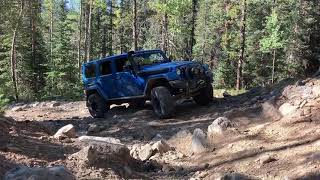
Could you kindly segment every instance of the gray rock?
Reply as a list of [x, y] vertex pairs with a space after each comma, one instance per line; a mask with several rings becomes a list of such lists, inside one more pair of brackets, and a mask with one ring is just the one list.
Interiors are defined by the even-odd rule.
[[79, 152], [75, 153], [68, 157], [69, 160], [75, 159], [76, 160], [81, 164], [85, 164], [92, 165], [96, 162], [98, 158], [98, 154], [94, 146], [87, 146], [80, 150]]
[[202, 153], [208, 150], [208, 148], [207, 150], [208, 144], [206, 138], [206, 134], [200, 129], [198, 128], [194, 130], [192, 138], [192, 142], [191, 146], [192, 152], [196, 154], [201, 153]]
[[158, 141], [152, 145], [152, 150], [155, 152], [159, 152], [161, 154], [165, 153], [173, 149], [165, 142], [166, 141], [161, 140], [159, 141]]
[[68, 170], [65, 167], [61, 166], [52, 167], [46, 168], [30, 168], [22, 166], [13, 169], [7, 172], [4, 177], [4, 180], [25, 180], [23, 179], [30, 180], [74, 180], [76, 179], [74, 175]]
[[232, 122], [227, 118], [225, 117], [220, 117], [216, 119], [212, 122], [212, 124], [208, 126], [208, 136], [210, 136], [216, 134], [221, 134], [226, 130], [229, 128], [233, 127], [233, 126]]
[[62, 139], [66, 137], [71, 138], [75, 138], [76, 136], [76, 132], [74, 126], [71, 124], [69, 124], [59, 129], [53, 137], [56, 139]]
[[130, 155], [129, 149], [124, 145], [109, 143], [94, 143], [84, 148], [80, 151], [68, 157], [68, 163], [74, 164], [75, 163], [79, 165], [79, 167], [83, 167], [85, 168], [92, 167], [96, 168], [97, 167], [105, 169], [110, 169], [110, 168], [114, 170], [124, 178], [132, 177], [132, 170], [136, 170], [141, 169], [142, 163], [132, 158]]
[[238, 173], [227, 173], [229, 174], [225, 174], [219, 177], [215, 177], [214, 179], [221, 180], [250, 180], [254, 179], [250, 177], [249, 176]]
[[11, 109], [11, 110], [15, 112], [21, 111], [25, 110], [23, 108], [23, 106], [16, 106]]
[[89, 124], [88, 133], [88, 134], [92, 134], [100, 132], [101, 129], [100, 126], [99, 126], [96, 124]]
[[315, 97], [319, 97], [320, 95], [320, 85], [316, 85], [318, 86], [315, 86], [312, 88], [312, 92]]
[[120, 141], [121, 140], [114, 138], [110, 137], [106, 137], [90, 136], [82, 136], [78, 138], [79, 141], [84, 142], [88, 142], [95, 143], [93, 142], [100, 143], [109, 143], [123, 145]]
[[294, 106], [289, 103], [286, 103], [282, 104], [279, 108], [279, 112], [280, 112], [282, 116], [286, 116], [292, 114], [296, 112], [299, 106]]
[[273, 155], [267, 154], [265, 155], [264, 155], [258, 158], [256, 161], [261, 163], [261, 165], [262, 165], [273, 162], [273, 161], [277, 161], [277, 160]]
[[140, 150], [139, 151], [139, 158], [141, 161], [145, 161], [149, 159], [153, 154], [153, 150], [151, 145], [149, 144], [145, 144], [147, 145], [142, 146]]
[[61, 104], [62, 103], [58, 102], [52, 101], [54, 102], [51, 102], [50, 106], [51, 108], [60, 106]]
[[223, 92], [223, 97], [230, 97], [231, 95], [226, 91]]

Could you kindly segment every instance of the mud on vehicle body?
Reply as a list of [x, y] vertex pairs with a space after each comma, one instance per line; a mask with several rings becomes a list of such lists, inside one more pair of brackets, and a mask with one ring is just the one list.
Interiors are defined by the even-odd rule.
[[87, 106], [92, 117], [103, 117], [108, 110], [111, 104], [116, 104], [129, 103], [130, 105], [143, 107], [146, 100], [150, 100], [152, 104], [155, 114], [161, 118], [167, 118], [173, 115], [176, 100], [184, 98], [188, 98], [192, 97], [197, 104], [204, 105], [209, 104], [213, 97], [212, 79], [213, 75], [208, 66], [198, 62], [188, 61], [172, 61], [166, 57], [164, 53], [160, 50], [147, 50], [127, 53], [108, 57], [83, 64], [82, 68], [83, 76], [84, 88], [87, 99]]

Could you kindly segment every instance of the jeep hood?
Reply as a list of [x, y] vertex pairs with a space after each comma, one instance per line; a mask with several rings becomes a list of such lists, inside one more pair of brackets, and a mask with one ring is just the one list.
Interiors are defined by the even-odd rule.
[[193, 64], [197, 63], [198, 62], [186, 61], [174, 61], [170, 62], [164, 63], [152, 65], [150, 66], [146, 66], [141, 69], [143, 71], [155, 71], [159, 70], [166, 69], [170, 70], [172, 68], [176, 68], [184, 65]]

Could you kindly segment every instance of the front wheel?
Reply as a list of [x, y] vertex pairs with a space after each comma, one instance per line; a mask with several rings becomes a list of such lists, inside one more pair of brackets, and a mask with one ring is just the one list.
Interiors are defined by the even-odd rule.
[[211, 101], [212, 103], [213, 97], [213, 88], [211, 84], [207, 84], [205, 88], [200, 89], [200, 91], [199, 95], [193, 97], [194, 101], [198, 104], [203, 106], [208, 105]]
[[108, 111], [109, 107], [108, 108], [107, 104], [103, 98], [98, 94], [91, 94], [87, 99], [87, 106], [90, 113], [92, 117], [97, 118], [103, 118], [105, 113]]
[[163, 119], [164, 118], [168, 118], [172, 116], [175, 108], [175, 103], [173, 98], [170, 92], [167, 87], [161, 86], [157, 87], [156, 87], [151, 90], [151, 101], [155, 114], [159, 117]]

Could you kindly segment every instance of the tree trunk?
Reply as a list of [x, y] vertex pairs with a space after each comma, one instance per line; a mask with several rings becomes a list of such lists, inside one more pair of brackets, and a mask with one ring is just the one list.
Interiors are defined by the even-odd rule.
[[197, 25], [195, 25], [197, 13], [198, 0], [192, 0], [192, 4], [193, 4], [192, 8], [192, 12], [191, 29], [190, 46], [189, 52], [188, 59], [192, 59], [193, 53], [193, 47], [195, 43], [195, 26]]
[[51, 0], [50, 17], [50, 63], [54, 62], [53, 61], [53, 24], [54, 12], [53, 14], [54, 8], [54, 4], [53, 0]]
[[[38, 13], [38, 0], [34, 0], [30, 3], [32, 3], [32, 8], [31, 13], [32, 11], [31, 18], [31, 53], [32, 67], [34, 71], [38, 71], [36, 69], [37, 62], [36, 53], [36, 35], [37, 31], [36, 26], [36, 20]], [[39, 87], [38, 76], [38, 72], [34, 72], [33, 74], [33, 78], [32, 83], [33, 89], [35, 93], [38, 91]]]
[[109, 55], [113, 55], [113, 36], [112, 38], [113, 34], [113, 5], [112, 0], [109, 0], [110, 12], [109, 17], [110, 15], [110, 23], [109, 21], [110, 25], [108, 26], [110, 26], [109, 41], [110, 45], [109, 43]]
[[138, 50], [138, 44], [137, 40], [138, 42], [137, 31], [137, 1], [135, 0], [133, 0], [133, 28], [132, 26], [133, 32], [133, 50], [136, 51]]
[[274, 84], [275, 71], [275, 67], [276, 55], [276, 51], [274, 48], [273, 53], [273, 58], [272, 71], [272, 84]]
[[119, 37], [120, 41], [120, 51], [121, 55], [123, 53], [125, 48], [123, 46], [123, 33], [124, 29], [123, 22], [123, 10], [124, 12], [123, 8], [124, 10], [123, 0], [121, 0], [120, 3], [120, 26], [119, 31], [120, 39]]
[[24, 1], [22, 0], [21, 3], [18, 19], [18, 21], [14, 29], [12, 39], [10, 55], [11, 73], [11, 78], [14, 88], [14, 93], [16, 101], [20, 100], [19, 99], [18, 91], [17, 87], [16, 70], [16, 55], [15, 57], [16, 49], [15, 47], [16, 43], [17, 31], [20, 25], [20, 20], [22, 16], [24, 5]]
[[88, 53], [87, 55], [88, 51], [88, 5], [86, 2], [85, 9], [84, 17], [85, 27], [84, 42], [85, 46], [84, 44], [84, 51], [85, 55], [84, 56], [84, 60], [87, 61], [88, 59]]
[[89, 5], [88, 23], [88, 38], [87, 42], [88, 40], [87, 55], [87, 62], [89, 62], [91, 58], [92, 42], [92, 16], [93, 2], [94, 1], [90, 0]]
[[106, 57], [107, 52], [106, 43], [107, 26], [106, 23], [103, 25], [103, 32], [101, 44], [101, 57]]
[[163, 20], [161, 21], [163, 21], [162, 30], [162, 37], [161, 48], [166, 54], [168, 47], [168, 14], [165, 12], [163, 16]]
[[[100, 36], [101, 30], [100, 32], [101, 26], [101, 20], [102, 10], [99, 6], [97, 9], [96, 20], [97, 25], [96, 26], [96, 31], [98, 34], [97, 36], [99, 37], [94, 40], [95, 41], [100, 42]], [[98, 52], [99, 53], [94, 55], [94, 56], [98, 56], [102, 57], [102, 51]]]
[[82, 29], [82, 20], [83, 10], [82, 5], [83, 1], [82, 3], [83, 0], [80, 0], [80, 8], [79, 23], [78, 27], [79, 29], [78, 45], [78, 62], [79, 74], [80, 77], [81, 73], [81, 61], [82, 63], [81, 58], [81, 45]]
[[237, 74], [236, 89], [239, 90], [241, 89], [242, 81], [243, 77], [242, 76], [243, 63], [245, 62], [245, 51], [246, 29], [246, 0], [243, 0], [242, 8], [241, 25], [240, 29], [241, 45], [240, 53], [238, 63], [237, 70]]

